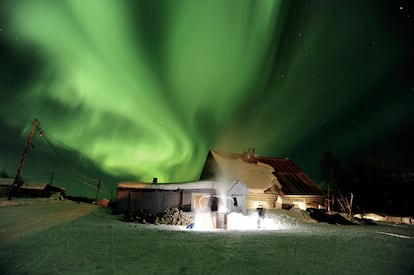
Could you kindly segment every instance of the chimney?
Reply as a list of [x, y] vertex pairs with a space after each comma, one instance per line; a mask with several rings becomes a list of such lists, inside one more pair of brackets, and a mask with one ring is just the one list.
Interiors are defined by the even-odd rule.
[[248, 148], [243, 154], [243, 159], [245, 162], [256, 163], [257, 161], [255, 157], [255, 149], [253, 148]]

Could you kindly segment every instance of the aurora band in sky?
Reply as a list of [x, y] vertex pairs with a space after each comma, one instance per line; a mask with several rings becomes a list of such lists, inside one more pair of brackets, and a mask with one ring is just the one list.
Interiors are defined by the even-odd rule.
[[[9, 127], [22, 130], [22, 137], [28, 134], [32, 118], [37, 117], [44, 129], [62, 143], [99, 162], [109, 173], [134, 175], [138, 180], [151, 181], [154, 176], [161, 182], [197, 180], [209, 149], [240, 152], [249, 147], [254, 147], [257, 153], [268, 156], [298, 158], [299, 164], [315, 163], [307, 167], [315, 168], [323, 149], [329, 147], [343, 152], [371, 142], [373, 136], [383, 136], [390, 128], [407, 123], [405, 117], [412, 111], [403, 99], [389, 96], [376, 96], [381, 82], [398, 62], [405, 49], [394, 43], [392, 31], [388, 40], [378, 38], [385, 25], [373, 10], [357, 13], [356, 5], [326, 1], [295, 2], [287, 1], [144, 1], [74, 0], [60, 1], [10, 1], [3, 3], [2, 40], [19, 55], [19, 61], [29, 68], [24, 72], [15, 72], [12, 65], [2, 68], [7, 75], [2, 85], [9, 90], [8, 104], [1, 112], [14, 114], [1, 122]], [[361, 28], [361, 23], [376, 22], [377, 34]], [[11, 111], [21, 108], [22, 103], [29, 112]], [[354, 15], [352, 22], [347, 19], [350, 12]], [[368, 8], [371, 2], [358, 4]], [[11, 56], [8, 63], [14, 64]], [[376, 98], [376, 105], [370, 100]]]

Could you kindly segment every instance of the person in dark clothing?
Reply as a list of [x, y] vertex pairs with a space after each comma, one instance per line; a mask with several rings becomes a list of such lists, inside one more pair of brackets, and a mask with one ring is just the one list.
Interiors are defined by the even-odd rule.
[[264, 209], [262, 205], [259, 205], [259, 207], [257, 207], [258, 218], [257, 223], [258, 228], [260, 228], [260, 224], [261, 220], [264, 220]]
[[233, 205], [234, 207], [238, 207], [238, 204], [237, 199], [235, 196], [233, 199]]
[[210, 208], [211, 212], [217, 212], [218, 208], [218, 198], [214, 196], [210, 198]]
[[218, 198], [214, 196], [212, 196], [211, 198], [210, 196], [209, 204], [211, 212], [212, 222], [213, 229], [214, 228], [216, 228], [217, 224], [217, 218], [216, 214], [218, 209]]
[[238, 202], [236, 197], [233, 197], [233, 211], [237, 213], [241, 212], [239, 205], [238, 207]]

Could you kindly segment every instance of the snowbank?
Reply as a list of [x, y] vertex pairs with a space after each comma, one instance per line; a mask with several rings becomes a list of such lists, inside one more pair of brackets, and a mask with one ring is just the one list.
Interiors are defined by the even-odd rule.
[[0, 273], [5, 274], [210, 274], [414, 274], [414, 264], [412, 260], [414, 253], [414, 227], [406, 225], [347, 226], [319, 223], [301, 222], [307, 219], [305, 213], [285, 210], [270, 210], [265, 213], [265, 220], [290, 225], [282, 230], [266, 230], [258, 229], [242, 231], [237, 230], [198, 231], [175, 226], [141, 224], [123, 221], [123, 216], [112, 215], [108, 209], [99, 208], [95, 205], [68, 201], [44, 201], [34, 200], [15, 206], [0, 207], [0, 231], [2, 238], [0, 242]]
[[364, 214], [355, 214], [354, 217], [360, 219], [367, 219], [372, 220], [378, 222], [383, 222], [395, 224], [405, 224], [410, 225], [414, 224], [414, 218], [412, 217], [407, 217], [387, 216], [383, 216], [373, 213], [368, 213]]

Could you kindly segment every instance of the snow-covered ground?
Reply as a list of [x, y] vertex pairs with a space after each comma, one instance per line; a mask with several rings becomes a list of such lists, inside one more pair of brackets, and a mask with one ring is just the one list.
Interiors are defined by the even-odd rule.
[[[267, 213], [260, 229], [256, 225], [257, 219], [253, 216], [248, 222], [254, 223], [245, 230], [191, 230], [180, 227], [136, 224], [124, 222], [122, 216], [112, 215], [108, 209], [100, 209], [93, 205], [73, 202], [42, 199], [17, 200], [18, 205], [0, 206], [0, 274], [7, 274], [414, 274], [414, 227], [407, 225], [346, 226], [304, 222], [302, 218], [294, 218], [299, 214], [287, 215], [274, 212]], [[5, 205], [5, 199], [0, 199], [0, 205]]]

